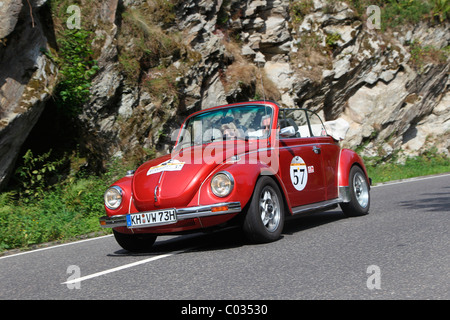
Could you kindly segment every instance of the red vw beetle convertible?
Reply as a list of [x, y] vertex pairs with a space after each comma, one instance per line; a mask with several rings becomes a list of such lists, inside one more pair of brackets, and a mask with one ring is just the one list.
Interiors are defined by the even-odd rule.
[[117, 242], [127, 251], [144, 251], [150, 248], [158, 235], [178, 233], [238, 223], [251, 241], [258, 242], [268, 242], [278, 240], [282, 231], [286, 215], [294, 215], [321, 209], [329, 209], [339, 204], [345, 215], [354, 216], [367, 214], [370, 206], [370, 184], [364, 164], [360, 157], [352, 150], [340, 148], [337, 140], [328, 134], [326, 128], [317, 114], [305, 109], [283, 109], [273, 102], [257, 101], [215, 107], [197, 112], [188, 117], [177, 134], [176, 144], [171, 154], [149, 161], [113, 184], [104, 195], [106, 215], [100, 219], [101, 226], [112, 228]]

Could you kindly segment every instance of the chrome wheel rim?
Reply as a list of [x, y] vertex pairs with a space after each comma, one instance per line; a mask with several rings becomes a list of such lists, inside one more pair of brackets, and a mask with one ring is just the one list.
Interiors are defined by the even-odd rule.
[[353, 190], [357, 201], [362, 208], [366, 208], [369, 202], [369, 191], [367, 182], [365, 178], [361, 173], [357, 172], [354, 176], [353, 181]]
[[269, 186], [266, 186], [261, 193], [259, 204], [262, 223], [269, 232], [275, 231], [278, 227], [280, 222], [281, 212], [279, 200], [277, 195], [273, 188]]

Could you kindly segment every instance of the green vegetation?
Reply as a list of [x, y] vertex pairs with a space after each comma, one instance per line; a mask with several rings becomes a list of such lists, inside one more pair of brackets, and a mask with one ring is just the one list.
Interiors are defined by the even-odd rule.
[[[58, 0], [50, 1], [52, 16], [55, 26], [55, 34], [57, 47], [52, 49], [45, 54], [57, 64], [59, 71], [59, 79], [53, 94], [56, 104], [62, 113], [69, 117], [74, 117], [80, 113], [82, 105], [86, 102], [89, 96], [89, 90], [91, 86], [91, 80], [95, 75], [99, 68], [95, 59], [91, 44], [93, 37], [93, 33], [83, 24], [80, 29], [68, 29], [65, 22], [72, 16], [67, 12], [67, 8], [71, 5], [75, 4], [81, 7], [87, 4], [80, 1]], [[90, 5], [92, 1], [87, 1]]]
[[[123, 164], [118, 161], [113, 161], [108, 167], [107, 172], [101, 175], [90, 175], [79, 171], [73, 172], [67, 177], [56, 177], [60, 182], [46, 185], [40, 182], [51, 176], [43, 168], [49, 169], [54, 175], [57, 167], [55, 163], [44, 163], [48, 155], [34, 157], [30, 151], [24, 156], [25, 164], [17, 170], [16, 176], [20, 179], [22, 184], [0, 194], [0, 251], [17, 248], [26, 248], [36, 244], [53, 241], [63, 241], [91, 233], [104, 234], [111, 232], [100, 227], [98, 219], [104, 214], [103, 195], [108, 186], [114, 181], [122, 177], [128, 169], [134, 168], [132, 164]], [[42, 178], [38, 177], [39, 173], [43, 174]]]
[[[82, 1], [56, 0], [49, 2], [55, 31], [55, 41], [52, 48], [44, 53], [57, 64], [59, 72], [58, 83], [44, 112], [54, 124], [50, 132], [40, 131], [44, 134], [27, 146], [18, 162], [13, 176], [6, 190], [0, 194], [0, 251], [7, 249], [20, 248], [44, 242], [65, 239], [99, 230], [98, 217], [103, 208], [102, 196], [107, 184], [105, 176], [88, 175], [80, 170], [82, 161], [75, 149], [79, 139], [76, 132], [76, 120], [83, 104], [89, 99], [91, 80], [99, 69], [92, 48], [93, 33], [84, 28], [78, 29], [68, 29], [65, 22], [71, 16], [66, 12], [68, 5], [77, 4], [81, 7], [86, 3]], [[51, 140], [53, 144], [47, 141], [50, 135], [54, 136]]]
[[25, 202], [25, 198], [18, 198], [14, 192], [8, 192], [0, 194], [0, 227], [2, 231], [0, 235], [0, 250], [27, 247], [31, 245], [50, 241], [68, 239], [77, 236], [100, 230], [98, 220], [102, 207], [102, 195], [105, 189], [104, 183], [99, 179], [82, 179], [72, 183], [66, 183], [53, 190], [47, 191], [43, 198]]
[[450, 1], [446, 0], [433, 0], [432, 3], [433, 3], [433, 7], [432, 14], [433, 12], [433, 17], [438, 18], [440, 22], [442, 22], [447, 19], [450, 19]]
[[305, 16], [314, 8], [314, 4], [312, 0], [302, 0], [300, 1], [292, 1], [290, 4], [290, 15], [293, 23], [296, 24], [300, 24]]
[[416, 41], [412, 41], [410, 44], [411, 60], [413, 67], [420, 73], [422, 73], [424, 67], [427, 63], [440, 64], [445, 64], [450, 56], [450, 47], [448, 46], [442, 49], [438, 49], [432, 46], [426, 45], [428, 46], [423, 46], [420, 42]]
[[406, 157], [403, 161], [399, 161], [399, 157], [395, 156], [387, 161], [382, 161], [380, 157], [372, 157], [370, 158], [364, 157], [364, 161], [369, 175], [372, 179], [373, 184], [396, 180], [404, 179], [421, 176], [450, 172], [450, 158], [437, 153], [435, 149], [430, 149], [418, 156], [410, 157]]
[[325, 41], [328, 48], [332, 51], [337, 48], [338, 44], [338, 41], [342, 40], [340, 34], [338, 33], [329, 33], [331, 34], [327, 34], [326, 39]]
[[440, 22], [450, 19], [450, 1], [446, 0], [374, 0], [351, 0], [350, 2], [361, 16], [365, 14], [367, 7], [371, 5], [378, 5], [381, 9], [381, 24], [382, 30], [386, 30], [388, 28], [394, 28], [406, 24], [413, 24], [425, 20]]
[[431, 5], [428, 1], [416, 0], [405, 0], [397, 1], [389, 0], [386, 4], [382, 9], [382, 15], [381, 20], [382, 24], [382, 28], [387, 26], [390, 27], [395, 27], [401, 25], [405, 23], [417, 23], [421, 21], [424, 17], [430, 13], [431, 9]]
[[32, 150], [28, 150], [23, 157], [23, 165], [16, 170], [17, 179], [20, 185], [20, 196], [23, 197], [25, 202], [44, 197], [46, 189], [52, 174], [56, 172], [57, 168], [62, 165], [65, 159], [54, 160], [52, 161], [49, 159], [52, 151], [34, 157]]
[[122, 23], [118, 38], [119, 60], [123, 72], [126, 76], [126, 80], [132, 85], [142, 86], [157, 101], [162, 101], [168, 97], [175, 97], [175, 102], [179, 94], [177, 78], [185, 74], [192, 65], [199, 61], [200, 56], [183, 43], [184, 35], [177, 31], [172, 31], [166, 27], [172, 25], [175, 19], [174, 11], [177, 4], [176, 0], [166, 1], [148, 1], [136, 7], [126, 9], [122, 14]]
[[93, 53], [90, 44], [90, 37], [92, 33], [88, 31], [74, 29], [72, 30], [64, 30], [59, 36], [57, 40], [59, 46], [59, 50], [57, 56], [50, 56], [55, 60], [59, 67], [59, 71], [61, 75], [61, 79], [57, 85], [55, 93], [57, 104], [64, 110], [70, 114], [75, 115], [81, 111], [81, 105], [86, 102], [89, 96], [89, 91], [91, 84], [91, 80], [98, 70], [97, 61], [92, 58]]

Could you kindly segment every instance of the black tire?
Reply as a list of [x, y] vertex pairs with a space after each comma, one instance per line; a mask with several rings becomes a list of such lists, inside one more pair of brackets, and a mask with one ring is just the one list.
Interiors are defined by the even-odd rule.
[[370, 185], [363, 171], [360, 167], [355, 165], [351, 169], [349, 175], [350, 198], [350, 202], [346, 203], [341, 203], [340, 206], [344, 214], [348, 217], [362, 216], [369, 213], [370, 201]]
[[156, 240], [157, 236], [149, 234], [128, 234], [120, 233], [113, 229], [114, 236], [118, 244], [124, 249], [131, 252], [146, 252], [150, 251], [153, 245]]
[[243, 224], [243, 230], [248, 239], [255, 243], [265, 243], [275, 241], [279, 239], [283, 228], [285, 215], [283, 198], [276, 182], [271, 178], [267, 176], [263, 176], [257, 181], [250, 204], [247, 211]]

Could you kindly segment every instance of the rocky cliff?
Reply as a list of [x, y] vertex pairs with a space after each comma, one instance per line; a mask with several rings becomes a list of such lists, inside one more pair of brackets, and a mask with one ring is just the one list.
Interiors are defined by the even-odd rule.
[[[139, 161], [158, 152], [165, 153], [170, 145], [171, 133], [189, 113], [211, 106], [252, 99], [271, 99], [286, 107], [304, 107], [317, 111], [327, 120], [343, 118], [351, 124], [343, 146], [357, 149], [362, 155], [387, 157], [400, 149], [407, 154], [416, 154], [432, 146], [449, 155], [450, 145], [449, 45], [450, 37], [448, 18], [438, 21], [431, 18], [415, 24], [405, 24], [396, 28], [372, 29], [368, 27], [366, 13], [356, 9], [351, 1], [311, 0], [307, 1], [270, 0], [260, 1], [212, 0], [124, 0], [80, 1], [69, 2], [81, 6], [81, 27], [93, 32], [91, 44], [99, 70], [91, 82], [89, 96], [77, 116], [81, 130], [80, 144], [91, 162], [100, 165], [112, 156]], [[54, 29], [64, 18], [64, 13], [57, 18], [46, 1], [32, 1], [32, 15], [27, 1], [1, 1], [0, 14], [2, 18], [0, 53], [0, 149], [0, 184], [10, 171], [21, 145], [38, 119], [57, 81], [57, 68], [43, 52], [51, 47], [46, 17], [52, 16]], [[52, 8], [67, 8], [69, 1], [53, 1]]]
[[[22, 145], [39, 118], [45, 107], [45, 103], [50, 97], [57, 80], [57, 67], [42, 52], [48, 48], [48, 38], [46, 34], [45, 15], [38, 15], [41, 7], [45, 1], [33, 1], [29, 8], [27, 3], [20, 0], [0, 1], [0, 85], [0, 187], [2, 187], [11, 173]], [[29, 14], [30, 10], [34, 10], [34, 16]]]

